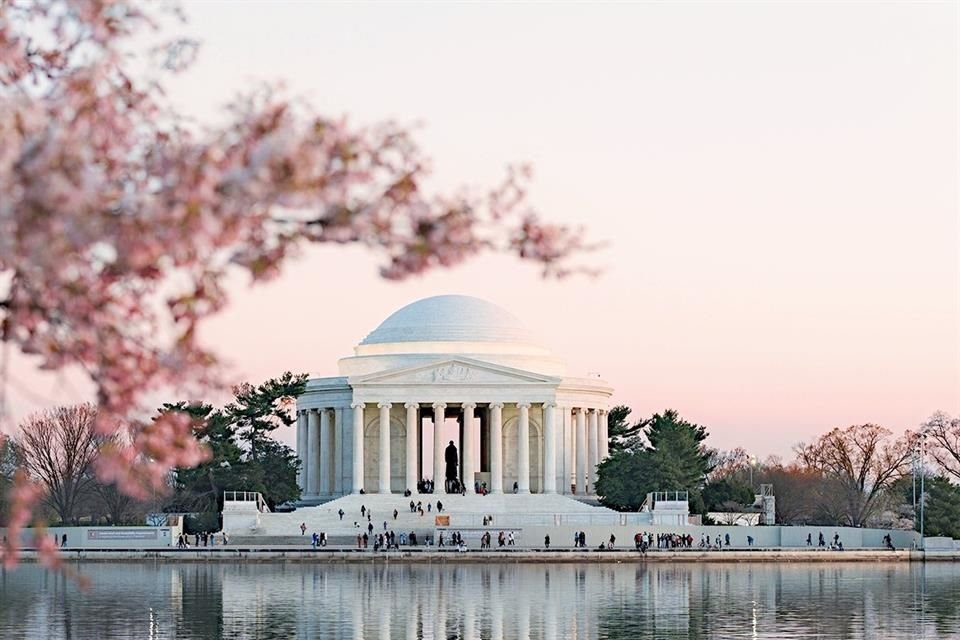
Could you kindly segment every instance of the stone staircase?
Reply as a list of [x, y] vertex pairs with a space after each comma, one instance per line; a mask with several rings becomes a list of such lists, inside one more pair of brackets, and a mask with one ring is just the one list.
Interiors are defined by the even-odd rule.
[[[231, 527], [230, 519], [225, 517], [224, 526], [231, 537], [231, 544], [310, 544], [310, 535], [314, 532], [327, 534], [328, 544], [355, 545], [356, 535], [367, 530], [369, 514], [374, 534], [392, 530], [397, 534], [415, 532], [420, 539], [433, 534], [438, 524], [436, 516], [445, 516], [439, 525], [457, 529], [520, 529], [526, 526], [586, 525], [618, 521], [626, 515], [639, 516], [643, 514], [619, 514], [611, 510], [583, 503], [565, 496], [540, 494], [466, 495], [426, 494], [407, 497], [397, 494], [367, 494], [345, 496], [320, 505], [303, 507], [289, 513], [258, 513], [256, 525]], [[424, 515], [410, 511], [410, 501], [422, 503]], [[307, 536], [300, 536], [301, 522], [307, 526]], [[443, 505], [442, 513], [437, 510], [438, 499]], [[482, 523], [485, 516], [488, 520], [487, 527]], [[341, 509], [344, 513], [342, 520], [339, 515]], [[363, 516], [360, 508], [365, 507]]]

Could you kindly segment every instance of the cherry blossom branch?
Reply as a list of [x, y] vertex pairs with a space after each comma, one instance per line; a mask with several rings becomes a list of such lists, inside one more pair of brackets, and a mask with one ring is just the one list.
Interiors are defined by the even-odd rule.
[[193, 395], [224, 386], [215, 355], [198, 344], [198, 327], [227, 304], [226, 277], [239, 268], [258, 281], [271, 279], [309, 243], [359, 243], [383, 256], [382, 277], [399, 280], [438, 267], [452, 266], [486, 251], [507, 252], [538, 265], [546, 277], [589, 271], [569, 259], [595, 247], [578, 230], [543, 222], [527, 203], [528, 169], [510, 169], [502, 182], [488, 189], [429, 195], [422, 186], [429, 173], [429, 161], [403, 127], [389, 122], [365, 129], [323, 116], [268, 89], [254, 91], [231, 102], [225, 126], [198, 128], [165, 101], [161, 73], [188, 67], [195, 47], [175, 37], [164, 48], [157, 81], [130, 70], [131, 36], [158, 26], [153, 4], [124, 0], [0, 0], [0, 262], [0, 276], [10, 280], [2, 305], [2, 342], [39, 359], [41, 369], [58, 370], [75, 365], [87, 372], [96, 389], [100, 433], [126, 433], [125, 444], [116, 446], [97, 464], [100, 476], [134, 497], [162, 486], [169, 467], [196, 465], [206, 456], [185, 421], [172, 414], [148, 421], [147, 395], [163, 389]]

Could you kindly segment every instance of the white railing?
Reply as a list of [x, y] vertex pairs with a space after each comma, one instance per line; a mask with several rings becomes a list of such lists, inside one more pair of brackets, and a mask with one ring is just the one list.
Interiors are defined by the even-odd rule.
[[236, 503], [240, 502], [251, 503], [255, 503], [257, 511], [263, 513], [271, 512], [262, 495], [258, 492], [238, 491], [224, 491], [224, 499], [225, 507], [228, 502]]
[[[602, 514], [556, 514], [552, 513], [514, 514], [503, 516], [504, 520], [509, 522], [509, 527], [533, 527], [537, 526], [560, 527], [567, 526], [571, 527], [590, 526], [640, 526], [649, 525], [653, 522], [649, 513], [623, 513], [615, 512]], [[495, 514], [484, 526], [484, 514], [467, 514], [451, 513], [449, 528], [476, 527], [482, 527], [488, 529], [499, 529], [498, 518]]]

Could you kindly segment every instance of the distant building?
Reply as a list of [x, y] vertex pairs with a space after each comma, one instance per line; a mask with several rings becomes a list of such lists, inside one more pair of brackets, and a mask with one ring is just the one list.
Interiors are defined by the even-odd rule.
[[[297, 449], [302, 465], [300, 484], [304, 503], [315, 503], [351, 493], [416, 493], [420, 480], [432, 480], [440, 493], [444, 490], [445, 468], [444, 453], [451, 438], [442, 436], [445, 420], [457, 419], [460, 436], [453, 438], [458, 456], [457, 476], [472, 493], [476, 482], [493, 493], [593, 494], [598, 462], [607, 456], [607, 414], [612, 388], [597, 377], [567, 377], [564, 363], [546, 348], [508, 311], [481, 299], [459, 295], [444, 295], [421, 299], [393, 313], [354, 348], [354, 354], [339, 361], [340, 376], [309, 379], [306, 392], [297, 399]], [[429, 452], [427, 441], [432, 440], [432, 465]]]

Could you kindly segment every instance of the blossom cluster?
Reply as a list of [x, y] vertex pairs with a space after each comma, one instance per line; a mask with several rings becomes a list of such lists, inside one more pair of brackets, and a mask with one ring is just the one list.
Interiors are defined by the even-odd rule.
[[[318, 114], [269, 90], [256, 90], [231, 102], [225, 125], [201, 128], [169, 105], [163, 94], [163, 67], [156, 77], [132, 69], [133, 35], [158, 27], [153, 5], [126, 0], [0, 0], [0, 341], [36, 357], [45, 369], [80, 367], [96, 386], [100, 432], [125, 432], [125, 443], [104, 456], [98, 472], [133, 496], [162, 486], [169, 467], [195, 465], [207, 455], [191, 434], [188, 423], [171, 415], [144, 421], [146, 396], [162, 389], [190, 395], [225, 383], [215, 355], [197, 341], [198, 326], [227, 303], [226, 276], [241, 268], [255, 281], [271, 278], [307, 243], [360, 243], [383, 257], [382, 276], [396, 280], [439, 266], [450, 266], [484, 251], [505, 251], [539, 264], [547, 276], [570, 273], [566, 258], [585, 247], [578, 231], [545, 223], [526, 205], [526, 171], [513, 170], [494, 188], [432, 196], [421, 189], [430, 165], [407, 131], [393, 122], [362, 129]], [[165, 67], [172, 73], [186, 67], [190, 44], [175, 38], [166, 47]], [[36, 497], [23, 484], [16, 504], [29, 505]]]

